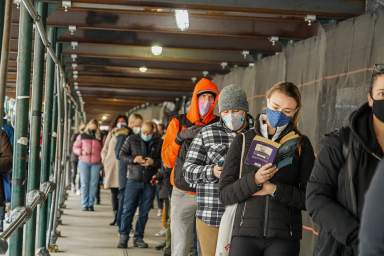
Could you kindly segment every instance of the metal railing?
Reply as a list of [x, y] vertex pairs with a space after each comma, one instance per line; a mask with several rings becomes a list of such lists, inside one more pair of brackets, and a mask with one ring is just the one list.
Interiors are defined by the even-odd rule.
[[40, 185], [40, 190], [35, 190], [28, 192], [27, 197], [27, 205], [24, 207], [18, 207], [12, 210], [10, 216], [11, 220], [11, 224], [8, 226], [4, 232], [0, 234], [0, 254], [6, 254], [8, 248], [8, 244], [7, 240], [13, 233], [16, 230], [27, 222], [32, 215], [33, 210], [40, 204], [48, 199], [48, 194], [54, 191], [56, 186], [53, 182], [48, 181]]

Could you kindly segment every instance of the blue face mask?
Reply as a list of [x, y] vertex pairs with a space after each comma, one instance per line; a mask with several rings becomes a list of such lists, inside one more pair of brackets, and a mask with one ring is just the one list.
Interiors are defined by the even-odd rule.
[[245, 119], [243, 115], [238, 113], [230, 113], [232, 114], [222, 115], [222, 119], [226, 127], [233, 131], [237, 131], [244, 125]]
[[286, 125], [291, 121], [291, 117], [286, 116], [283, 112], [278, 111], [267, 108], [266, 114], [267, 114], [268, 121], [273, 128], [281, 127]]
[[148, 142], [152, 139], [153, 135], [152, 134], [148, 135], [143, 135], [145, 134], [141, 133], [141, 137], [143, 141]]

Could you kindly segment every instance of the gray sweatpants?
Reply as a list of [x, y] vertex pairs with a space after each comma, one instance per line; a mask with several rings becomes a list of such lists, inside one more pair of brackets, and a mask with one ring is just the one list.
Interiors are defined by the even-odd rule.
[[189, 254], [192, 244], [195, 222], [197, 206], [196, 198], [194, 195], [190, 195], [174, 187], [171, 198], [171, 238], [172, 256], [186, 256]]

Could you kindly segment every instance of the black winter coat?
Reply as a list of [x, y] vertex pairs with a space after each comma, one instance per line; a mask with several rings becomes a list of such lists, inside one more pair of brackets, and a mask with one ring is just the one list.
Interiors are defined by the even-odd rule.
[[373, 178], [370, 186], [367, 192], [366, 197], [362, 218], [359, 238], [360, 242], [359, 248], [360, 250], [360, 256], [371, 256], [384, 255], [384, 224], [383, 220], [384, 212], [384, 208], [382, 204], [382, 197], [384, 194], [384, 160], [382, 160]]
[[[125, 165], [127, 169], [127, 180], [133, 180], [148, 183], [157, 172], [157, 171], [161, 166], [161, 151], [162, 141], [160, 137], [155, 137], [147, 143], [143, 141], [139, 135], [130, 135], [125, 141], [120, 151], [119, 155], [119, 159], [124, 161]], [[151, 157], [154, 161], [153, 166], [148, 167], [144, 167], [140, 165], [133, 162], [136, 156]]]
[[320, 234], [314, 254], [318, 256], [357, 256], [359, 223], [364, 202], [364, 195], [369, 186], [370, 182], [378, 164], [383, 155], [382, 151], [377, 141], [373, 128], [372, 111], [367, 103], [351, 115], [349, 126], [325, 136], [321, 143], [321, 148], [307, 187], [307, 207], [309, 212], [315, 223], [320, 226]]
[[[300, 145], [300, 150], [296, 149], [296, 155], [292, 164], [279, 170], [271, 180], [277, 187], [274, 197], [270, 196], [251, 196], [259, 190], [255, 182], [254, 177], [257, 170], [256, 167], [244, 164], [242, 177], [239, 179], [242, 145], [242, 135], [240, 134], [234, 140], [231, 145], [225, 161], [224, 168], [220, 178], [220, 199], [224, 205], [238, 204], [232, 236], [245, 236], [259, 238], [275, 238], [295, 240], [301, 239], [302, 235], [302, 217], [301, 212], [305, 207], [305, 196], [306, 184], [312, 170], [314, 159], [314, 154], [312, 146], [308, 138], [302, 135]], [[255, 126], [256, 127], [245, 133], [245, 153], [246, 155], [253, 139], [256, 135], [261, 135], [259, 122], [257, 121]], [[293, 130], [293, 126], [289, 125], [282, 133], [276, 142]]]

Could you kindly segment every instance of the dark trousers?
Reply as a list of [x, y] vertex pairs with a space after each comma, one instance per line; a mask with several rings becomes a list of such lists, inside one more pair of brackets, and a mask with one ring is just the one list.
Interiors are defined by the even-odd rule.
[[150, 184], [145, 183], [131, 180], [128, 180], [125, 187], [124, 203], [119, 228], [119, 233], [122, 235], [129, 235], [132, 228], [132, 223], [135, 212], [138, 206], [139, 208], [139, 215], [138, 219], [136, 223], [134, 239], [143, 239], [145, 227], [147, 222], [149, 213], [154, 199], [155, 193], [156, 188]]
[[118, 201], [118, 205], [117, 218], [116, 222], [119, 227], [120, 227], [121, 219], [122, 214], [124, 205], [125, 189], [125, 187], [121, 188], [119, 188]]
[[[72, 181], [72, 185], [75, 186], [76, 184], [76, 178], [78, 171], [78, 160], [73, 160], [72, 163], [72, 178], [71, 176]], [[76, 189], [80, 189], [81, 183], [80, 185], [80, 180], [79, 178], [78, 188]]]
[[298, 256], [300, 251], [300, 240], [271, 239], [261, 239], [250, 237], [240, 237], [236, 236], [232, 238], [230, 252], [230, 256], [240, 256], [249, 255], [251, 251], [253, 256]]
[[113, 211], [116, 212], [118, 211], [119, 203], [119, 198], [118, 200], [119, 193], [119, 189], [117, 188], [110, 188], [111, 192], [111, 199]]

